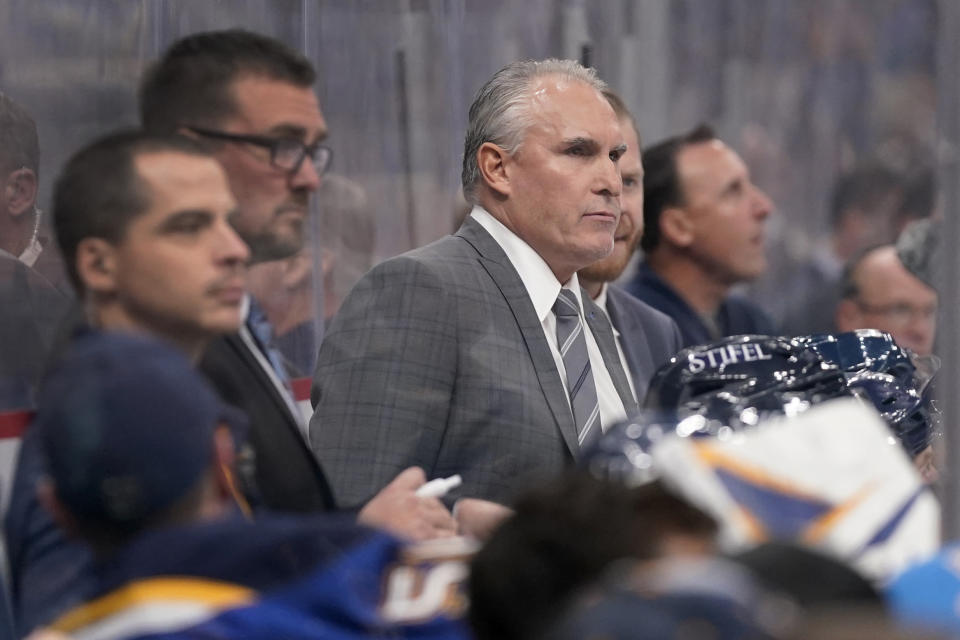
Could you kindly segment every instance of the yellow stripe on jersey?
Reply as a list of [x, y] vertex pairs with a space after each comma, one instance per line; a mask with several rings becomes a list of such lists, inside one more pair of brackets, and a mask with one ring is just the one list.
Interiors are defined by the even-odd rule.
[[826, 502], [825, 498], [804, 492], [758, 467], [737, 459], [719, 451], [705, 442], [698, 442], [692, 441], [691, 444], [697, 457], [709, 466], [714, 468], [723, 469], [759, 487], [771, 490], [792, 498], [814, 502]]
[[215, 608], [223, 608], [243, 605], [252, 602], [257, 595], [254, 590], [231, 583], [188, 577], [159, 577], [135, 581], [93, 601], [73, 609], [59, 618], [50, 628], [67, 633], [87, 626], [132, 606], [152, 601], [187, 601]]
[[835, 523], [863, 502], [874, 490], [872, 484], [864, 487], [852, 496], [813, 522], [803, 533], [802, 540], [811, 544], [821, 542], [830, 532]]

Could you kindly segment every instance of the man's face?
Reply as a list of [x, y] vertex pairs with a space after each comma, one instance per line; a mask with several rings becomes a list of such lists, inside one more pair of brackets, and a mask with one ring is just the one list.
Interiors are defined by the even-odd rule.
[[614, 235], [614, 248], [609, 256], [579, 271], [580, 280], [599, 282], [610, 282], [616, 280], [624, 270], [638, 245], [643, 229], [643, 171], [638, 136], [630, 120], [623, 118], [619, 122], [628, 149], [619, 160], [622, 188], [620, 200], [621, 216]]
[[[225, 143], [218, 147], [216, 156], [224, 168], [240, 209], [231, 221], [237, 231], [250, 247], [253, 262], [284, 258], [295, 254], [303, 245], [303, 226], [307, 215], [310, 195], [319, 187], [320, 177], [308, 157], [294, 174], [271, 165], [269, 149], [241, 143]], [[218, 129], [229, 133], [293, 139], [310, 145], [324, 138], [328, 131], [313, 90], [261, 76], [244, 76], [232, 83], [232, 91], [237, 113], [219, 124]]]
[[535, 79], [532, 85], [530, 111], [533, 121], [516, 153], [505, 158], [504, 167], [509, 183], [507, 198], [504, 208], [505, 224], [541, 256], [561, 282], [566, 282], [575, 271], [608, 255], [613, 250], [613, 237], [619, 221], [621, 180], [618, 164], [625, 142], [613, 110], [599, 92], [585, 84], [555, 76]]
[[873, 251], [863, 258], [855, 276], [858, 293], [855, 299], [843, 300], [838, 308], [837, 327], [841, 332], [864, 328], [871, 328], [890, 333], [899, 346], [908, 348], [920, 355], [931, 355], [935, 338], [938, 301], [937, 293], [903, 267], [893, 246], [886, 246]]
[[687, 213], [692, 235], [685, 249], [691, 259], [698, 263], [711, 278], [726, 285], [755, 278], [763, 272], [766, 266], [764, 251], [764, 226], [773, 206], [769, 198], [751, 182], [749, 171], [738, 155], [718, 139], [688, 146], [680, 150], [676, 157], [677, 170], [684, 201], [682, 207]]
[[249, 258], [249, 250], [230, 225], [228, 219], [235, 209], [235, 203], [223, 171], [214, 159], [175, 152], [144, 153], [135, 159], [136, 168], [147, 189], [150, 205], [146, 211], [131, 221], [121, 239], [111, 250], [113, 269], [112, 295], [128, 324], [165, 336], [211, 336], [238, 330], [240, 322], [240, 310], [246, 284], [246, 262]]

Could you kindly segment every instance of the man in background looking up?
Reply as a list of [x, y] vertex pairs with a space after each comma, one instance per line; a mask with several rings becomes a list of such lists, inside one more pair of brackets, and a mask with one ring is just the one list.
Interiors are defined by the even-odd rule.
[[702, 125], [687, 133], [659, 142], [644, 151], [644, 228], [641, 244], [645, 255], [637, 274], [627, 287], [629, 292], [673, 318], [680, 328], [683, 346], [705, 343], [727, 335], [776, 333], [768, 316], [751, 303], [729, 292], [734, 285], [754, 279], [765, 270], [764, 228], [773, 205], [765, 193], [751, 181], [749, 171], [737, 153], [716, 137], [709, 127]]

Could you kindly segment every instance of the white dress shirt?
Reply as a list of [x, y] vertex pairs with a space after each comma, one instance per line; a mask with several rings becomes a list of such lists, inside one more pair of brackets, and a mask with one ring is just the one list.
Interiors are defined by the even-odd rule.
[[557, 340], [556, 318], [552, 308], [562, 288], [571, 289], [579, 303], [582, 323], [599, 403], [601, 424], [604, 431], [626, 418], [626, 411], [613, 383], [591, 330], [583, 317], [583, 304], [579, 282], [575, 272], [567, 283], [560, 283], [548, 265], [536, 251], [483, 208], [475, 205], [470, 214], [494, 239], [504, 251], [523, 283], [539, 319], [557, 367], [563, 386], [567, 388], [565, 369]]

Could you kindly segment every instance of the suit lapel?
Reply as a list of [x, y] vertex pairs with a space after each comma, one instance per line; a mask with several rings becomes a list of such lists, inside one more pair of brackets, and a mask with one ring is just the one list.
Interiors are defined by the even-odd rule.
[[549, 346], [546, 340], [541, 322], [537, 317], [528, 293], [516, 271], [501, 248], [479, 223], [468, 217], [456, 235], [463, 238], [480, 253], [480, 263], [497, 285], [511, 309], [522, 335], [545, 398], [563, 438], [572, 455], [577, 456], [579, 452], [578, 437], [566, 393]]
[[630, 374], [633, 378], [638, 401], [642, 402], [645, 396], [647, 387], [646, 381], [654, 373], [653, 356], [650, 350], [646, 332], [633, 313], [624, 313], [620, 299], [622, 295], [629, 295], [618, 290], [612, 285], [607, 287], [607, 309], [613, 326], [625, 339], [621, 341]]
[[239, 358], [244, 361], [248, 368], [253, 371], [259, 383], [267, 392], [273, 402], [284, 416], [286, 421], [296, 434], [298, 438], [302, 439], [298, 422], [295, 417], [291, 415], [287, 403], [281, 396], [269, 376], [262, 368], [256, 357], [250, 352], [249, 348], [238, 334], [230, 334], [224, 338], [232, 349], [237, 353]]
[[581, 289], [581, 296], [584, 303], [585, 318], [600, 350], [605, 365], [623, 405], [627, 415], [631, 416], [637, 412], [638, 407], [632, 393], [617, 350], [615, 340], [610, 323], [603, 311], [593, 301], [585, 290]]

